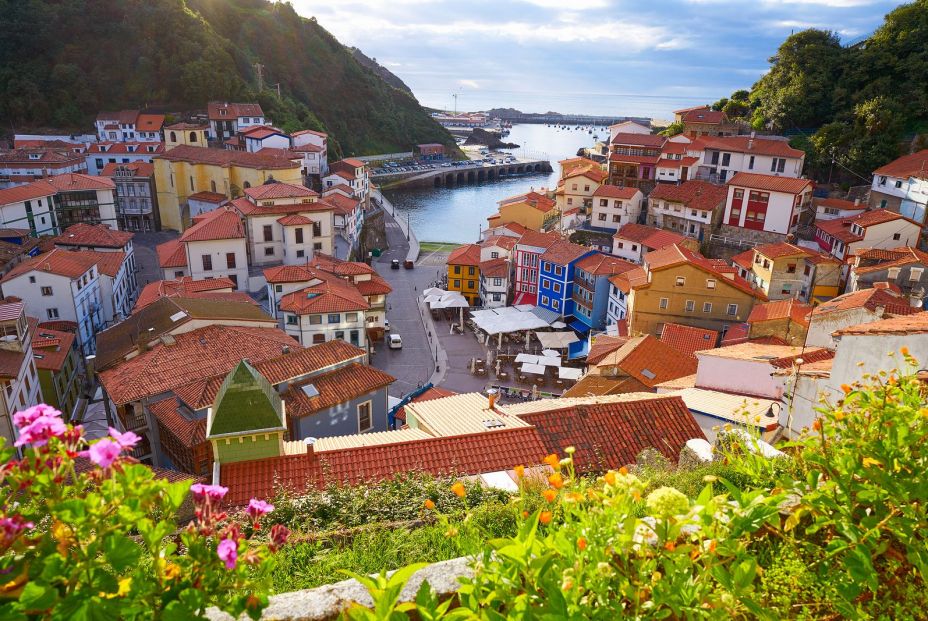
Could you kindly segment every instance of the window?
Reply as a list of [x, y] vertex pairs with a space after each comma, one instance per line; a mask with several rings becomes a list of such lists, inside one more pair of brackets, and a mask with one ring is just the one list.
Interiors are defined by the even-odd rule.
[[59, 313], [57, 308], [51, 308], [47, 309], [47, 315], [48, 319], [58, 319], [59, 317]]
[[320, 222], [313, 222], [313, 235], [314, 237], [318, 237], [322, 236], [322, 227]]
[[41, 295], [44, 296], [51, 296], [53, 295], [53, 291], [52, 287], [47, 286], [43, 286], [42, 288], [41, 286]]
[[727, 307], [727, 315], [732, 316], [736, 316], [738, 312], [738, 305], [736, 304], [729, 304]]
[[475, 275], [475, 268], [471, 266], [472, 267], [468, 267], [468, 275], [472, 276]]
[[677, 275], [675, 284], [679, 287], [685, 286], [685, 277], [683, 276], [678, 276]]
[[547, 279], [543, 279], [542, 282], [542, 287], [545, 288], [550, 288], [551, 286], [551, 281]]
[[897, 180], [896, 182], [895, 180], [895, 188], [901, 188], [902, 186], [902, 182], [901, 180]]
[[544, 305], [548, 305], [550, 302], [549, 298], [546, 296], [541, 296], [541, 304]]
[[924, 269], [925, 268], [921, 268], [914, 267], [910, 269], [909, 281], [918, 281], [921, 279]]
[[893, 236], [893, 240], [897, 241], [901, 239], [901, 234], [899, 233], [895, 233]]
[[460, 275], [461, 271], [461, 267], [456, 265], [455, 265], [453, 269], [453, 274], [458, 275]]
[[706, 284], [707, 288], [710, 289], [715, 289], [716, 287], [716, 280], [714, 279], [707, 279]]
[[281, 293], [283, 288], [282, 285], [275, 285], [275, 290], [277, 293]]
[[226, 261], [228, 269], [234, 269], [236, 266], [236, 256], [234, 252], [229, 252], [231, 253], [226, 253]]
[[704, 302], [703, 307], [703, 312], [706, 313], [711, 313], [712, 311], [712, 303], [710, 302]]
[[368, 401], [357, 406], [358, 414], [358, 428], [359, 432], [365, 432], [373, 428], [371, 401]]
[[733, 198], [736, 200], [742, 200], [743, 198], [744, 190], [739, 188], [734, 190]]
[[560, 311], [560, 304], [558, 300], [552, 300], [552, 309], [556, 311]]
[[691, 300], [686, 300], [685, 305], [685, 311], [688, 312], [693, 312], [695, 308], [695, 301]]
[[322, 323], [322, 316], [320, 315], [311, 315], [309, 320], [309, 324], [312, 325], [321, 325]]
[[265, 242], [269, 242], [273, 241], [273, 230], [271, 225], [263, 225], [263, 239]]
[[296, 253], [297, 258], [304, 258], [305, 256], [305, 251], [303, 250], [297, 250]]
[[607, 214], [603, 213], [599, 213], [601, 214], [598, 214], [598, 220], [601, 221], [606, 221], [607, 217]]
[[182, 271], [175, 271], [174, 275], [176, 279], [177, 278], [181, 278], [184, 276], [184, 272]]
[[749, 159], [748, 169], [753, 171], [755, 160], [755, 156], [751, 155]]
[[210, 271], [213, 269], [211, 255], [206, 254], [201, 256], [202, 263], [202, 267], [204, 271]]
[[621, 223], [621, 216], [619, 215], [613, 215], [612, 219], [613, 223]]
[[793, 274], [796, 273], [797, 265], [795, 264], [787, 264], [787, 273]]
[[[195, 132], [190, 132], [189, 137], [189, 141], [194, 143], [197, 142], [197, 136]], [[174, 132], [172, 132], [172, 141], [176, 141], [174, 138]]]
[[214, 180], [211, 180], [210, 184], [212, 193], [216, 193], [217, 192], [217, 188], [216, 184]]
[[340, 314], [336, 313], [332, 313], [334, 314], [328, 314], [327, 318], [327, 322], [330, 324], [336, 324], [340, 323]]
[[295, 239], [296, 243], [302, 244], [304, 241], [303, 228], [301, 227], [295, 229]]
[[659, 304], [659, 308], [662, 309], [667, 309], [669, 304], [669, 299], [667, 298], [660, 298]]
[[502, 286], [502, 278], [493, 278], [493, 285], [496, 286]]
[[173, 131], [171, 131], [169, 137], [170, 135], [170, 141], [176, 143], [177, 141], [177, 137], [175, 132]]
[[888, 267], [887, 278], [890, 279], [895, 279], [899, 276], [901, 269], [900, 267]]
[[624, 244], [622, 242], [618, 242], [618, 247], [619, 249], [623, 249], [624, 248]]
[[600, 206], [606, 207], [607, 205], [608, 207], [608, 199], [600, 199]]
[[730, 153], [724, 153], [722, 156], [722, 161], [721, 165], [724, 166], [728, 166], [730, 165], [731, 155]]
[[635, 244], [633, 244], [632, 247], [632, 251], [636, 251], [638, 250], [638, 246]]
[[267, 256], [273, 256], [274, 254], [274, 248], [270, 246], [264, 248], [264, 255]]
[[29, 279], [29, 283], [31, 284], [35, 284], [36, 282], [36, 277], [34, 276], [30, 276]]
[[494, 251], [495, 252], [491, 252], [491, 259], [499, 258], [499, 253]]
[[296, 315], [288, 314], [286, 316], [286, 321], [287, 325], [297, 325], [298, 323], [298, 319]]
[[357, 322], [358, 320], [358, 313], [356, 312], [352, 312], [350, 313], [346, 313], [346, 322]]
[[189, 177], [190, 191], [193, 192], [195, 191], [194, 181], [192, 176]]
[[561, 291], [561, 284], [559, 283], [554, 283], [553, 290], [556, 293], [560, 293]]

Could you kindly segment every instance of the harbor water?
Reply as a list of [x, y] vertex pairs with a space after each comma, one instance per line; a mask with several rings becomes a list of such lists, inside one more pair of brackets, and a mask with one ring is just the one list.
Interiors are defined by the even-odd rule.
[[478, 240], [479, 232], [487, 227], [487, 218], [498, 210], [497, 202], [507, 197], [542, 188], [555, 188], [560, 171], [556, 162], [576, 155], [578, 149], [592, 146], [594, 135], [604, 138], [609, 132], [603, 127], [595, 128], [591, 135], [586, 128], [561, 129], [541, 124], [513, 125], [510, 135], [502, 140], [520, 145], [518, 149], [508, 150], [515, 155], [548, 159], [555, 171], [551, 173], [535, 173], [450, 188], [408, 189], [386, 190], [385, 194], [396, 208], [397, 218], [407, 219], [420, 241], [470, 243]]

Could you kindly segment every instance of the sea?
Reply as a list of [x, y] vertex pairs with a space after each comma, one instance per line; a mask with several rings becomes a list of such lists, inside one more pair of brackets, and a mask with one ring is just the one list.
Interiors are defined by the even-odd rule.
[[419, 242], [438, 242], [471, 243], [477, 241], [481, 231], [487, 227], [487, 217], [497, 212], [497, 203], [504, 198], [543, 188], [554, 188], [560, 175], [558, 161], [575, 156], [579, 148], [592, 147], [596, 134], [602, 139], [608, 135], [608, 130], [600, 126], [590, 135], [587, 128], [577, 129], [573, 125], [567, 129], [541, 124], [520, 124], [512, 126], [510, 135], [502, 140], [520, 145], [518, 149], [506, 150], [517, 156], [548, 159], [553, 167], [553, 173], [535, 173], [450, 188], [397, 189], [384, 191], [387, 197], [395, 207], [399, 218], [407, 218]]

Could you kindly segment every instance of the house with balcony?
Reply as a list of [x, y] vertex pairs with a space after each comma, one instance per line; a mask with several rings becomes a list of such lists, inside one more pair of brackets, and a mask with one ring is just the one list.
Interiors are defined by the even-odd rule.
[[875, 170], [871, 184], [869, 204], [871, 208], [890, 209], [922, 225], [923, 229], [928, 228], [928, 214], [925, 209], [928, 204], [928, 148], [915, 153], [903, 156]]
[[565, 240], [558, 240], [546, 249], [539, 257], [538, 282], [538, 301], [537, 306], [552, 312], [552, 317], [561, 317], [569, 319], [574, 315], [575, 302], [574, 297], [574, 289], [575, 267], [578, 261], [595, 253], [593, 249], [569, 242]]
[[842, 278], [842, 264], [832, 256], [823, 254], [785, 242], [759, 245], [732, 258], [732, 264], [738, 271], [739, 275], [763, 291], [769, 300], [794, 299], [804, 302], [822, 301], [838, 295]]
[[145, 113], [138, 110], [123, 110], [115, 112], [100, 112], [96, 117], [95, 126], [99, 142], [105, 142], [109, 141], [118, 142], [150, 141], [158, 142], [162, 141], [161, 133], [166, 115]]
[[546, 233], [524, 229], [514, 249], [515, 264], [513, 277], [514, 305], [527, 304], [538, 305], [538, 286], [540, 262], [540, 258], [543, 253], [561, 238], [555, 233]]
[[618, 133], [611, 140], [608, 164], [608, 184], [625, 187], [635, 187], [647, 192], [654, 187], [656, 180], [656, 169], [659, 162], [662, 149], [667, 140], [664, 136], [648, 134]]
[[727, 115], [723, 111], [713, 110], [708, 104], [674, 111], [675, 122], [683, 123], [685, 135], [693, 138], [703, 136], [724, 136], [738, 133], [738, 127], [728, 119]]
[[738, 172], [727, 183], [728, 195], [719, 235], [734, 242], [759, 243], [773, 243], [784, 241], [787, 234], [791, 233], [799, 221], [800, 215], [810, 207], [814, 184], [810, 180], [756, 173]]
[[699, 245], [676, 232], [634, 223], [629, 223], [622, 226], [613, 236], [612, 254], [632, 263], [641, 264], [644, 254], [673, 244], [687, 243], [695, 249]]
[[138, 162], [126, 164], [107, 164], [99, 175], [111, 180], [116, 187], [116, 191], [118, 226], [124, 230], [148, 232], [161, 230], [161, 225], [157, 202], [157, 192], [155, 186], [154, 164]]
[[609, 278], [636, 268], [634, 263], [603, 253], [592, 253], [577, 261], [575, 265], [572, 296], [574, 302], [573, 319], [568, 325], [580, 334], [605, 330], [607, 323], [607, 314], [611, 284]]
[[888, 209], [878, 209], [847, 217], [815, 222], [815, 239], [822, 251], [830, 254], [842, 262], [862, 249], [890, 249], [902, 246], [917, 247], [922, 231], [919, 223]]
[[12, 150], [0, 153], [0, 189], [14, 187], [58, 175], [71, 174], [87, 174], [87, 166], [83, 145], [76, 145], [72, 147], [51, 147], [43, 146], [23, 148], [16, 148]]
[[341, 340], [363, 349], [367, 350], [367, 323], [365, 314], [370, 306], [354, 285], [337, 277], [328, 277], [317, 283], [282, 296], [277, 303], [278, 315], [282, 329], [305, 347], [333, 340]]
[[558, 186], [555, 192], [555, 197], [558, 211], [562, 212], [576, 207], [588, 213], [593, 204], [593, 195], [604, 182], [607, 175], [600, 164], [570, 167], [567, 171], [562, 171], [562, 177], [558, 182]]
[[455, 248], [449, 255], [447, 261], [447, 290], [461, 293], [472, 307], [480, 301], [480, 275], [479, 266], [481, 262], [481, 247], [476, 244], [467, 244]]
[[902, 294], [909, 297], [914, 306], [920, 300], [923, 308], [928, 294], [928, 254], [915, 248], [905, 246], [892, 249], [863, 249], [857, 252], [851, 260], [845, 291], [850, 292], [873, 288], [881, 283], [887, 283], [891, 286], [897, 287]]
[[260, 105], [255, 103], [208, 102], [207, 112], [210, 128], [210, 139], [221, 142], [233, 137], [250, 127], [266, 125], [266, 119]]
[[667, 140], [662, 147], [656, 169], [656, 180], [660, 183], [678, 184], [697, 177], [697, 170], [703, 152], [691, 153], [691, 140], [682, 135], [678, 135]]
[[164, 144], [158, 141], [156, 142], [100, 142], [89, 145], [85, 154], [87, 162], [87, 173], [94, 176], [101, 175], [104, 168], [109, 164], [127, 164], [142, 163], [151, 164], [155, 156], [164, 152]]
[[366, 313], [366, 327], [369, 340], [379, 341], [384, 338], [387, 303], [387, 296], [392, 293], [392, 289], [385, 279], [378, 274], [374, 268], [363, 262], [344, 261], [324, 254], [316, 254], [309, 264], [312, 267], [322, 269], [347, 281], [353, 285], [369, 304]]
[[623, 187], [608, 185], [601, 185], [593, 194], [589, 222], [591, 227], [616, 232], [625, 224], [637, 222], [641, 212], [644, 196], [637, 187]]
[[12, 302], [0, 302], [0, 437], [5, 438], [7, 446], [12, 446], [17, 437], [18, 433], [12, 419], [14, 413], [43, 402], [43, 395], [35, 362], [33, 346], [36, 328], [35, 321], [26, 317], [26, 304], [22, 301]]
[[614, 277], [613, 281], [625, 295], [630, 334], [661, 334], [664, 324], [671, 323], [705, 328], [724, 333], [731, 325], [745, 322], [755, 303], [768, 301], [764, 294], [735, 273], [734, 269], [722, 265], [680, 245], [670, 245], [646, 254], [642, 266]]
[[369, 177], [366, 163], [355, 158], [347, 158], [332, 163], [328, 167], [328, 173], [322, 177], [321, 181], [323, 190], [341, 184], [346, 184], [351, 188], [354, 198], [367, 205], [370, 189]]
[[506, 306], [510, 289], [512, 265], [510, 258], [497, 257], [481, 261], [479, 265], [479, 292], [482, 308], [496, 308]]
[[81, 360], [75, 334], [45, 327], [38, 327], [35, 331], [32, 343], [34, 361], [41, 390], [41, 400], [62, 412], [66, 420], [73, 420], [82, 413], [77, 411], [80, 400]]
[[706, 240], [718, 227], [722, 220], [724, 213], [727, 196], [727, 189], [704, 181], [696, 180], [688, 180], [679, 185], [659, 184], [648, 197], [648, 224], [655, 227], [669, 230], [700, 241]]
[[498, 212], [488, 217], [488, 227], [493, 228], [510, 223], [514, 223], [533, 231], [541, 231], [550, 229], [552, 225], [558, 221], [559, 215], [556, 201], [539, 192], [531, 191], [527, 193], [506, 198], [500, 201]]
[[95, 353], [95, 335], [105, 324], [101, 281], [97, 253], [67, 250], [56, 248], [48, 252], [28, 259], [17, 265], [0, 279], [0, 286], [4, 297], [15, 297], [22, 300], [29, 315], [38, 318], [40, 322], [68, 322], [74, 326], [82, 354], [86, 356]]
[[787, 138], [775, 136], [757, 136], [753, 134], [749, 136], [701, 137], [693, 141], [692, 148], [701, 148], [703, 152], [695, 177], [715, 183], [724, 184], [739, 172], [798, 178], [802, 175], [805, 153], [790, 146]]

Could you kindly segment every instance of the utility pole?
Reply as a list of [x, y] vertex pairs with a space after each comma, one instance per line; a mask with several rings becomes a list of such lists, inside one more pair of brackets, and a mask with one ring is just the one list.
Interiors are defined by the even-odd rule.
[[264, 86], [263, 81], [263, 73], [264, 65], [258, 62], [257, 61], [254, 65], [257, 80], [257, 84], [259, 93], [262, 91]]
[[457, 112], [457, 98], [459, 96], [455, 93], [453, 93], [454, 107], [454, 113], [456, 116]]
[[278, 101], [279, 100], [281, 99], [281, 91], [280, 89], [281, 85], [279, 82], [275, 85], [274, 85], [276, 89]]

